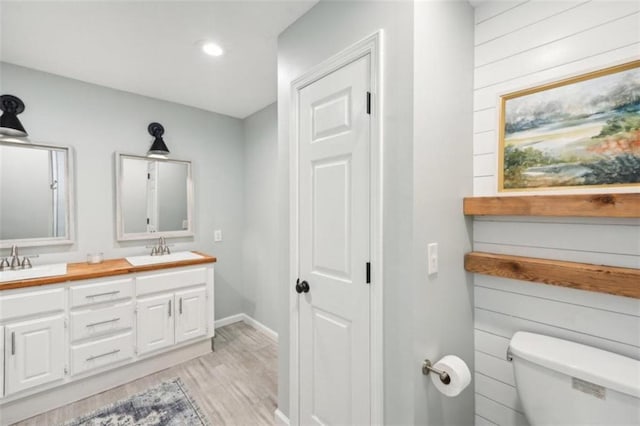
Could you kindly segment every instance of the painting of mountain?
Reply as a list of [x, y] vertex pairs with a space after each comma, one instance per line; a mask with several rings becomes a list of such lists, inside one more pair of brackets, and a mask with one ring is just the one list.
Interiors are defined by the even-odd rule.
[[500, 191], [579, 188], [602, 186], [640, 185], [640, 61], [635, 61], [588, 74], [506, 95], [501, 98], [500, 153], [500, 182], [499, 187]]

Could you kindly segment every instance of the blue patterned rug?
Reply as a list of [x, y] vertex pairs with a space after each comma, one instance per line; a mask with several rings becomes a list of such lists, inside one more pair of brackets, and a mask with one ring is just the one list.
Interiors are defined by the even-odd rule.
[[145, 391], [97, 410], [87, 415], [71, 420], [65, 426], [78, 426], [82, 425], [101, 426], [182, 426], [187, 425], [192, 426], [208, 426], [209, 423], [179, 378], [175, 378]]

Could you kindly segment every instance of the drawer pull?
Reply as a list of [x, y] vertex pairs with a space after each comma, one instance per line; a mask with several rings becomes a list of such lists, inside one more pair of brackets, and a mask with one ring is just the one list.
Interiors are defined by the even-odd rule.
[[11, 335], [11, 355], [15, 355], [15, 332], [12, 332]]
[[179, 314], [182, 315], [183, 311], [183, 301], [182, 296], [179, 300]]
[[172, 311], [171, 307], [172, 303], [171, 300], [169, 300], [168, 305], [168, 316], [171, 317], [171, 311]]
[[116, 318], [99, 322], [88, 324], [85, 326], [88, 328], [94, 327], [95, 326], [102, 325], [110, 323], [119, 321], [120, 320], [119, 316], [118, 318]]
[[90, 295], [84, 296], [87, 298], [91, 298], [104, 296], [113, 295], [120, 293], [120, 290], [115, 290], [117, 291], [114, 291], [102, 293]]
[[88, 363], [88, 361], [92, 361], [96, 359], [111, 355], [116, 354], [120, 352], [120, 349], [117, 349], [110, 352], [98, 355], [88, 357], [86, 360]]

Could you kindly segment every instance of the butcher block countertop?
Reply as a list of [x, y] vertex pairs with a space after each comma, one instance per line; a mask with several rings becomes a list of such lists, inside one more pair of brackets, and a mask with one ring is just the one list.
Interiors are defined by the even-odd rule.
[[89, 264], [85, 262], [67, 264], [67, 273], [64, 275], [52, 276], [12, 281], [0, 283], [0, 291], [5, 290], [46, 285], [80, 280], [91, 279], [142, 272], [152, 271], [200, 264], [215, 263], [217, 258], [200, 252], [194, 251], [193, 253], [203, 256], [202, 258], [139, 266], [132, 266], [125, 258], [113, 259], [109, 259], [99, 264]]

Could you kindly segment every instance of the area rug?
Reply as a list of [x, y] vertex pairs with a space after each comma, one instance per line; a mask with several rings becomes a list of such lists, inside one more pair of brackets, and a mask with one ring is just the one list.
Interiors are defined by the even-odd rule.
[[210, 425], [193, 399], [189, 394], [184, 384], [178, 377], [164, 382], [154, 387], [125, 399], [99, 409], [87, 415], [72, 420], [64, 425], [69, 426], [147, 426], [153, 425], [164, 426], [182, 426], [187, 425], [206, 426]]

